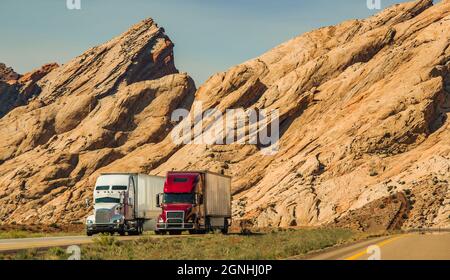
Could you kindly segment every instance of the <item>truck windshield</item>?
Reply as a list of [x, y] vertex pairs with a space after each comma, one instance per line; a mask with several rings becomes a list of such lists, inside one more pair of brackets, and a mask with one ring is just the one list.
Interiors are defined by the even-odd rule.
[[176, 177], [174, 179], [175, 184], [176, 183], [183, 183], [188, 181], [188, 178]]
[[118, 198], [106, 197], [102, 197], [104, 198], [97, 198], [95, 199], [95, 203], [120, 203], [120, 199]]
[[127, 190], [127, 186], [122, 186], [114, 185], [113, 187], [112, 185], [112, 190]]
[[98, 186], [97, 185], [96, 190], [100, 191], [109, 190], [109, 186]]
[[176, 203], [187, 203], [191, 204], [194, 203], [194, 194], [190, 193], [185, 193], [187, 194], [165, 194], [164, 197], [164, 203], [169, 203], [167, 204]]

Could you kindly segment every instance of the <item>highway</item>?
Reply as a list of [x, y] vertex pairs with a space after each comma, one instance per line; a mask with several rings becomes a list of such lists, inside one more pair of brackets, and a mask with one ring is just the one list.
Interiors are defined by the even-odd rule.
[[[26, 249], [42, 249], [54, 247], [67, 247], [73, 245], [81, 245], [86, 244], [93, 243], [95, 237], [79, 236], [63, 236], [59, 237], [48, 237], [30, 238], [8, 239], [0, 239], [0, 254], [3, 253], [13, 252]], [[137, 239], [142, 236], [126, 236], [122, 237], [118, 236], [115, 236], [118, 240], [125, 241]], [[189, 235], [172, 236], [144, 235], [145, 237], [156, 238], [168, 238], [188, 236]]]
[[377, 238], [333, 249], [326, 250], [323, 252], [312, 255], [306, 259], [313, 260], [368, 260], [372, 259], [377, 260], [450, 260], [450, 233], [427, 233], [425, 234], [411, 233]]

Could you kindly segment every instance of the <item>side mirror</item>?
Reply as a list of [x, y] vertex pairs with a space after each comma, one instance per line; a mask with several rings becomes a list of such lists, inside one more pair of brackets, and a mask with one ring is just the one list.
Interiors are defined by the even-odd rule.
[[160, 193], [156, 195], [156, 207], [161, 208], [162, 196], [164, 194]]
[[88, 208], [90, 207], [90, 201], [87, 197], [87, 199], [85, 199], [85, 203], [87, 209]]
[[120, 204], [124, 204], [125, 201], [123, 196], [120, 196]]

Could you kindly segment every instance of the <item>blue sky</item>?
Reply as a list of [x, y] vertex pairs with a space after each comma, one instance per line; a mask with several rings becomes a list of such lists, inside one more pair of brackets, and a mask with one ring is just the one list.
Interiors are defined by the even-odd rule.
[[[14, 68], [17, 72], [24, 73], [49, 62], [64, 63], [93, 46], [100, 44], [125, 31], [132, 25], [145, 18], [151, 17], [164, 27], [166, 32], [175, 44], [175, 61], [179, 71], [188, 72], [194, 79], [198, 86], [214, 73], [225, 70], [232, 66], [258, 56], [285, 41], [307, 31], [320, 27], [335, 24], [348, 19], [364, 18], [376, 12], [367, 8], [366, 0], [347, 0], [343, 1], [325, 0], [225, 0], [81, 0], [82, 10], [67, 10], [65, 0], [0, 0], [0, 61]], [[381, 0], [383, 7], [406, 1]]]

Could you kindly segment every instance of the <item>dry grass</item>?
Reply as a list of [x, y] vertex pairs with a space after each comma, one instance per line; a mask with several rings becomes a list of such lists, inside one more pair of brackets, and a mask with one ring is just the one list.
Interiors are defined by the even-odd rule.
[[28, 238], [41, 237], [60, 236], [77, 235], [84, 234], [84, 225], [78, 225], [80, 224], [72, 225], [61, 225], [53, 223], [55, 224], [43, 225], [15, 225], [17, 224], [0, 225], [0, 239], [7, 239]]

